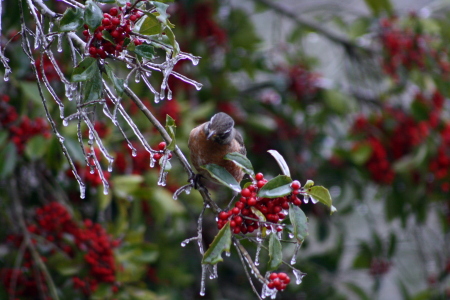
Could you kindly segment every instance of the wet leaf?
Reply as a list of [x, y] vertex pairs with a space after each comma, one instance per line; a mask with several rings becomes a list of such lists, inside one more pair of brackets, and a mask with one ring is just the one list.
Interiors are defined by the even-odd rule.
[[235, 163], [242, 168], [244, 172], [251, 175], [252, 176], [254, 176], [254, 172], [253, 167], [250, 161], [246, 156], [242, 154], [237, 152], [227, 154], [224, 158], [224, 159], [233, 161]]
[[233, 176], [224, 168], [215, 164], [209, 164], [207, 165], [201, 166], [201, 167], [209, 172], [211, 176], [219, 181], [222, 185], [226, 186], [234, 191], [239, 192], [237, 193], [241, 192], [241, 188], [239, 184]]
[[126, 199], [131, 195], [133, 195], [139, 188], [144, 179], [141, 175], [125, 175], [121, 176], [116, 176], [111, 180], [112, 184], [112, 188], [114, 192], [114, 195], [121, 198]]
[[268, 270], [270, 271], [275, 270], [279, 267], [282, 262], [282, 246], [280, 241], [275, 233], [270, 234], [269, 243], [269, 256], [270, 258], [268, 264]]
[[48, 140], [41, 135], [37, 135], [33, 137], [27, 142], [27, 143], [25, 147], [25, 155], [32, 160], [36, 160], [42, 158], [47, 151], [49, 145]]
[[290, 171], [288, 166], [284, 158], [278, 151], [274, 150], [268, 150], [269, 153], [275, 158], [281, 169], [283, 174], [290, 177]]
[[0, 178], [4, 178], [12, 174], [16, 166], [17, 160], [17, 152], [15, 144], [11, 142], [10, 142], [2, 149], [0, 149]]
[[311, 197], [325, 205], [329, 207], [330, 209], [332, 206], [332, 201], [331, 196], [329, 192], [329, 190], [322, 186], [312, 186], [311, 188], [305, 189], [305, 192]]
[[268, 181], [258, 192], [258, 197], [269, 198], [275, 198], [284, 196], [289, 194], [293, 191], [290, 185], [292, 181], [292, 179], [288, 176], [284, 175], [280, 175]]
[[90, 78], [86, 82], [84, 86], [84, 101], [94, 101], [102, 98], [103, 86], [102, 79], [100, 71], [97, 67]]
[[308, 226], [307, 224], [308, 220], [304, 212], [297, 206], [292, 205], [289, 209], [289, 216], [291, 223], [293, 227], [293, 232], [294, 236], [300, 244], [303, 243], [304, 239], [308, 236]]
[[139, 27], [138, 31], [140, 34], [147, 35], [156, 35], [161, 33], [161, 23], [154, 14], [150, 13], [145, 13], [146, 17], [144, 18], [142, 22], [139, 22]]
[[231, 223], [227, 222], [215, 237], [213, 241], [208, 249], [205, 253], [202, 260], [202, 264], [209, 264], [213, 265], [219, 262], [224, 260], [221, 255], [223, 251], [229, 252], [231, 243], [231, 233], [230, 224]]
[[96, 59], [92, 57], [87, 57], [82, 61], [73, 69], [72, 76], [72, 82], [80, 82], [90, 80], [99, 70]]
[[149, 45], [143, 44], [135, 47], [135, 48], [133, 51], [140, 56], [146, 58], [150, 60], [153, 60], [154, 58], [154, 47], [153, 47]]
[[113, 70], [109, 65], [105, 65], [105, 67], [106, 73], [109, 78], [113, 84], [116, 91], [119, 97], [122, 97], [124, 92], [124, 79], [118, 78], [115, 74]]
[[103, 18], [103, 14], [101, 9], [94, 2], [90, 0], [86, 2], [84, 15], [85, 23], [88, 25], [89, 29], [94, 30], [99, 26], [100, 26]]
[[166, 117], [166, 123], [165, 127], [171, 139], [171, 142], [166, 146], [167, 148], [168, 149], [172, 151], [175, 150], [176, 144], [176, 140], [175, 136], [176, 128], [175, 121], [171, 116], [167, 114]]
[[314, 181], [310, 180], [307, 180], [307, 181], [303, 187], [305, 189], [307, 189], [313, 186], [314, 186]]
[[62, 19], [61, 17], [59, 29], [62, 32], [75, 31], [81, 27], [84, 23], [83, 14], [83, 10], [79, 8], [68, 8], [64, 13]]

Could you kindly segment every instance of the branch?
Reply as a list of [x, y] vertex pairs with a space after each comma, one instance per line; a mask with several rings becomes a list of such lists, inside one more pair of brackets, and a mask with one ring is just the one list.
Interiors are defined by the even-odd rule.
[[346, 36], [339, 33], [321, 25], [321, 24], [313, 20], [302, 17], [297, 13], [288, 9], [277, 3], [275, 3], [269, 0], [253, 0], [254, 2], [265, 5], [272, 9], [272, 10], [289, 18], [297, 24], [308, 28], [319, 33], [333, 42], [341, 45], [346, 48], [355, 48], [369, 52], [374, 52], [375, 50], [369, 47], [362, 46], [347, 38]]

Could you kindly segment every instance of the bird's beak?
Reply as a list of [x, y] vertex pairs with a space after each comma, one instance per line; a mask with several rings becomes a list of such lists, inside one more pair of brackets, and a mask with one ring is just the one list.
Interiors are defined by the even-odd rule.
[[207, 140], [209, 140], [216, 135], [216, 131], [212, 130], [213, 131], [210, 131], [207, 137]]

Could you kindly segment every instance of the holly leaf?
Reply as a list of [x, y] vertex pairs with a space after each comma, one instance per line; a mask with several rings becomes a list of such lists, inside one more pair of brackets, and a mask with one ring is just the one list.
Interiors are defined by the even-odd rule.
[[291, 223], [293, 227], [293, 233], [295, 238], [297, 239], [298, 243], [302, 244], [304, 240], [309, 233], [308, 232], [308, 228], [307, 224], [308, 220], [304, 212], [297, 206], [292, 205], [289, 210], [289, 216]]
[[292, 179], [288, 176], [284, 175], [280, 175], [268, 181], [258, 192], [258, 197], [267, 198], [275, 198], [284, 196], [289, 194], [293, 191], [290, 185], [292, 181]]
[[59, 26], [59, 30], [62, 32], [75, 31], [81, 27], [84, 23], [83, 14], [83, 10], [77, 7], [76, 9], [69, 8], [64, 12], [63, 16], [60, 21]]
[[309, 188], [305, 188], [305, 192], [309, 195], [314, 203], [320, 202], [329, 207], [330, 209], [332, 206], [332, 201], [331, 196], [329, 192], [329, 190], [322, 186], [313, 186]]
[[254, 176], [254, 172], [253, 167], [250, 161], [246, 156], [242, 154], [237, 152], [227, 154], [224, 158], [224, 159], [233, 161], [236, 164], [242, 168], [244, 172], [252, 176]]
[[111, 44], [116, 45], [116, 43], [114, 39], [110, 33], [109, 31], [105, 30], [103, 30], [102, 33], [103, 39], [109, 41]]
[[241, 188], [239, 184], [233, 176], [224, 168], [215, 164], [206, 164], [208, 165], [201, 166], [201, 167], [209, 172], [211, 176], [217, 180], [223, 185], [239, 193], [241, 192]]
[[102, 79], [100, 71], [98, 67], [96, 67], [92, 73], [92, 76], [86, 82], [84, 86], [84, 100], [87, 101], [94, 101], [102, 98], [102, 94], [103, 88]]
[[42, 158], [47, 151], [49, 143], [47, 141], [44, 136], [40, 135], [37, 135], [33, 137], [27, 142], [25, 149], [25, 154], [32, 160], [36, 160]]
[[156, 17], [160, 22], [166, 25], [167, 25], [167, 22], [170, 15], [167, 14], [167, 9], [169, 6], [170, 5], [163, 3], [154, 1], [150, 2], [155, 6], [156, 11], [158, 14]]
[[279, 267], [282, 262], [282, 246], [280, 241], [275, 233], [270, 234], [269, 243], [269, 256], [270, 258], [268, 264], [268, 270], [270, 271], [275, 270]]
[[180, 51], [179, 45], [175, 38], [175, 36], [172, 30], [168, 27], [166, 27], [163, 32], [167, 37], [171, 46], [173, 47], [173, 52], [172, 57], [176, 57]]
[[208, 249], [203, 256], [202, 260], [202, 264], [208, 264], [212, 265], [216, 264], [221, 261], [224, 261], [221, 255], [223, 251], [229, 252], [231, 243], [231, 233], [230, 224], [231, 223], [227, 222], [215, 237], [213, 241]]
[[281, 169], [283, 174], [290, 177], [290, 171], [288, 166], [285, 160], [281, 154], [278, 151], [274, 150], [270, 150], [266, 151], [268, 152], [275, 158]]
[[86, 2], [84, 14], [84, 19], [86, 24], [88, 25], [89, 29], [94, 30], [99, 26], [100, 26], [103, 18], [103, 13], [101, 9], [94, 2], [90, 0]]
[[122, 97], [124, 92], [124, 79], [123, 79], [116, 77], [116, 76], [112, 68], [108, 65], [104, 65], [105, 67], [106, 73], [107, 75], [110, 79], [114, 86], [114, 88], [117, 93], [120, 97]]
[[176, 143], [175, 134], [176, 128], [175, 121], [171, 116], [167, 114], [166, 117], [166, 123], [165, 127], [171, 139], [171, 142], [166, 146], [167, 148], [168, 149], [172, 151], [175, 150]]
[[147, 35], [153, 35], [160, 34], [161, 32], [161, 23], [154, 14], [150, 13], [146, 13], [145, 15], [146, 17], [140, 22], [138, 22], [138, 31], [140, 34]]
[[96, 59], [92, 57], [87, 57], [82, 61], [73, 69], [72, 76], [72, 82], [78, 82], [90, 80], [99, 70]]
[[9, 141], [3, 149], [0, 149], [0, 178], [5, 178], [13, 173], [14, 170], [16, 166], [17, 160], [17, 152], [15, 144]]
[[143, 44], [135, 47], [133, 51], [140, 56], [146, 58], [153, 61], [155, 52], [154, 51], [154, 47], [153, 47], [149, 45]]

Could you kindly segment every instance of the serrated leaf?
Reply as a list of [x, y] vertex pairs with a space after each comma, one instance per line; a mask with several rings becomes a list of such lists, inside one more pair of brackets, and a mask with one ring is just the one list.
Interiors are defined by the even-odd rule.
[[267, 198], [275, 198], [284, 196], [289, 194], [293, 191], [290, 185], [292, 181], [292, 179], [288, 176], [284, 175], [280, 175], [268, 181], [258, 192], [258, 197]]
[[133, 51], [140, 56], [146, 58], [150, 60], [152, 60], [155, 58], [154, 55], [154, 47], [151, 46], [146, 44], [142, 44], [135, 47]]
[[304, 212], [297, 206], [292, 205], [289, 209], [289, 216], [291, 223], [293, 227], [293, 233], [295, 238], [297, 239], [298, 243], [302, 244], [304, 240], [309, 233], [308, 232], [308, 226], [307, 224], [308, 220]]
[[276, 160], [281, 169], [283, 174], [290, 177], [290, 171], [288, 166], [285, 160], [281, 154], [278, 151], [274, 150], [268, 150], [268, 151]]
[[77, 7], [76, 9], [69, 8], [64, 12], [63, 16], [60, 21], [59, 26], [59, 30], [62, 32], [75, 31], [81, 27], [84, 23], [83, 16], [83, 10]]
[[224, 158], [224, 159], [233, 161], [236, 164], [242, 168], [244, 172], [252, 176], [254, 176], [254, 172], [253, 167], [250, 161], [246, 156], [242, 154], [237, 152], [227, 154]]
[[99, 72], [99, 70], [96, 59], [92, 57], [87, 57], [82, 61], [73, 69], [72, 76], [72, 82], [80, 82], [90, 80], [94, 74], [95, 73]]
[[313, 187], [306, 189], [305, 190], [306, 193], [312, 198], [322, 203], [330, 208], [331, 208], [332, 204], [331, 194], [330, 196], [329, 190], [322, 186], [313, 186]]
[[241, 192], [241, 188], [239, 184], [233, 176], [224, 168], [215, 164], [206, 164], [208, 165], [201, 166], [201, 167], [209, 172], [211, 176], [217, 180], [223, 185], [239, 193]]
[[146, 17], [142, 20], [144, 21], [139, 22], [139, 27], [138, 31], [140, 34], [147, 35], [156, 35], [161, 33], [161, 23], [154, 14], [150, 13], [146, 13], [145, 15]]
[[221, 255], [223, 251], [229, 252], [231, 243], [231, 233], [230, 224], [231, 223], [227, 222], [215, 237], [208, 249], [203, 256], [202, 260], [202, 264], [208, 264], [212, 265], [216, 264], [221, 261], [224, 261]]
[[270, 271], [275, 270], [279, 267], [282, 262], [282, 246], [280, 241], [275, 233], [270, 234], [269, 243], [269, 256], [270, 258], [268, 264], [268, 270]]
[[119, 78], [114, 74], [113, 70], [109, 65], [105, 65], [105, 68], [107, 76], [109, 77], [114, 86], [116, 93], [117, 91], [118, 96], [122, 97], [124, 92], [124, 79]]
[[175, 134], [176, 130], [175, 120], [169, 115], [167, 113], [166, 118], [166, 123], [165, 127], [171, 139], [171, 142], [166, 146], [167, 148], [168, 149], [172, 151], [175, 150], [176, 142]]
[[0, 150], [0, 178], [4, 178], [12, 174], [16, 166], [17, 160], [17, 152], [15, 144], [11, 142], [9, 142], [4, 148]]
[[94, 30], [99, 26], [100, 26], [103, 18], [103, 13], [99, 6], [92, 1], [88, 0], [85, 5], [84, 18], [86, 24], [88, 25], [89, 29]]

